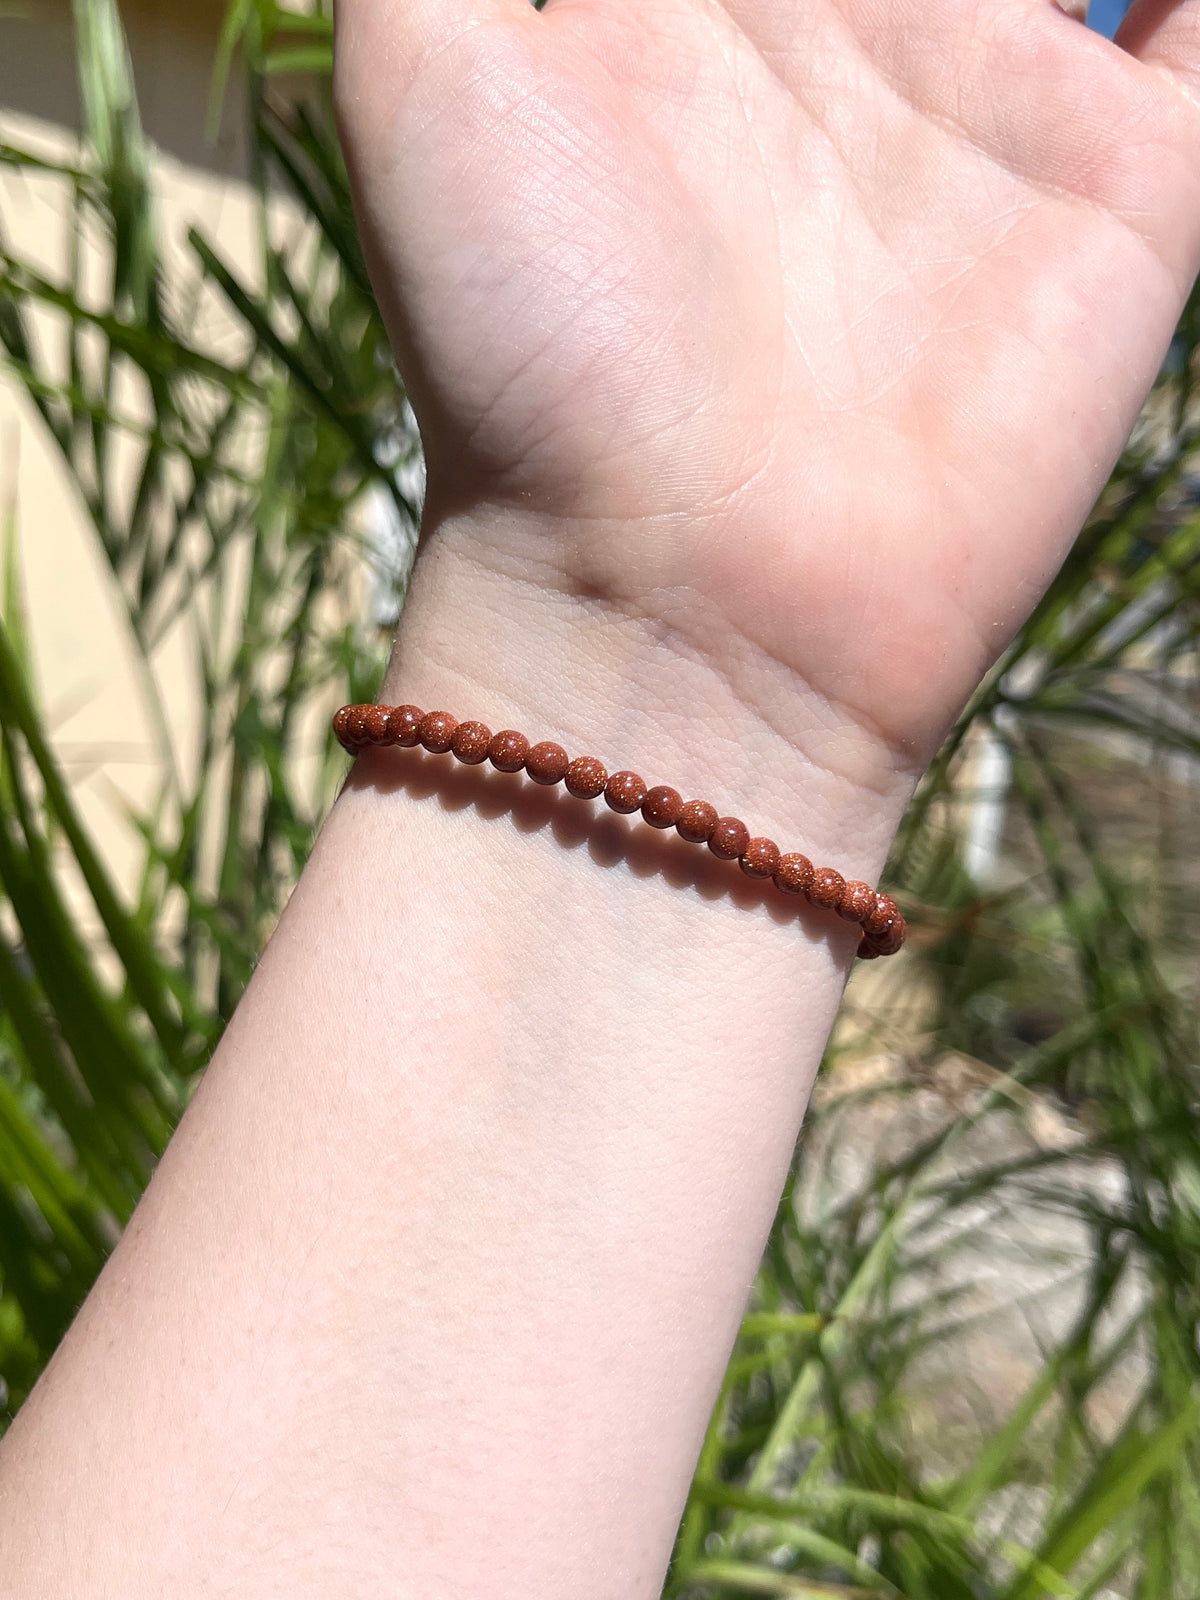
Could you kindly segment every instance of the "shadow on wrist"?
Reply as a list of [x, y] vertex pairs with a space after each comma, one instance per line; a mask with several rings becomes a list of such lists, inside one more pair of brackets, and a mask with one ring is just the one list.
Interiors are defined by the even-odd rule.
[[504, 773], [483, 765], [468, 765], [416, 748], [368, 748], [356, 758], [343, 790], [370, 790], [382, 795], [401, 793], [416, 801], [433, 801], [446, 813], [472, 812], [487, 824], [508, 825], [519, 835], [548, 834], [564, 852], [585, 852], [591, 865], [609, 874], [624, 870], [638, 879], [660, 878], [671, 890], [690, 892], [709, 902], [725, 901], [748, 913], [766, 914], [774, 923], [800, 925], [812, 942], [827, 941], [849, 962], [857, 947], [860, 929], [831, 912], [812, 907], [802, 895], [785, 894], [770, 881], [746, 877], [736, 861], [719, 859], [704, 846], [682, 840], [674, 829], [656, 830], [636, 815], [617, 814], [594, 801], [577, 799], [561, 787], [539, 786], [520, 773]]

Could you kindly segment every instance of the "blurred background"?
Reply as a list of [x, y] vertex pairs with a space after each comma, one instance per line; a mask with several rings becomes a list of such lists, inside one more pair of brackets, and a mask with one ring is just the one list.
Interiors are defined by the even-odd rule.
[[[422, 491], [419, 445], [361, 262], [329, 105], [330, 14], [270, 0], [35, 1], [0, 13], [0, 1415], [20, 1407], [127, 1219], [269, 934], [346, 767], [327, 720], [344, 700], [373, 698], [402, 602]], [[1196, 1600], [1200, 1593], [1200, 908], [1200, 617], [1197, 305], [1191, 304], [1127, 450], [1050, 593], [966, 710], [908, 812], [890, 873], [914, 932], [902, 956], [856, 972], [705, 1444], [678, 1541], [668, 1595], [930, 1600]], [[1125, 7], [1095, 0], [1090, 21], [1111, 35]]]

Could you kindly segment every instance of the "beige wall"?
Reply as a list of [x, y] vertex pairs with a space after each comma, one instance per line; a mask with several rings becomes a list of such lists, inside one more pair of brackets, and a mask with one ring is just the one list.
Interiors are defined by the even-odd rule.
[[[0, 374], [0, 522], [11, 514], [17, 528], [39, 685], [54, 740], [88, 822], [121, 881], [131, 888], [141, 852], [125, 815], [126, 806], [145, 807], [155, 795], [162, 767], [118, 594], [57, 453], [35, 413], [11, 380]], [[145, 127], [162, 149], [155, 171], [162, 226], [181, 249], [188, 225], [197, 222], [230, 261], [253, 279], [256, 256], [255, 209], [250, 191], [239, 177], [243, 156], [234, 118], [229, 117], [217, 143], [207, 142], [204, 131], [212, 64], [224, 7], [204, 3], [123, 6]], [[77, 113], [69, 6], [40, 3], [23, 17], [0, 16], [0, 139], [56, 156], [71, 152]], [[59, 182], [0, 167], [0, 225], [15, 254], [33, 259], [50, 278], [62, 277], [67, 243], [65, 196]], [[196, 690], [192, 659], [182, 634], [174, 637], [154, 661], [176, 733], [177, 753], [185, 765], [191, 754]], [[198, 336], [229, 353], [230, 325], [222, 327], [219, 308], [210, 301]]]
[[[224, 0], [119, 0], [129, 41], [143, 123], [154, 143], [186, 167], [222, 176], [245, 172], [244, 144], [236, 117], [227, 116], [216, 142], [207, 138], [206, 123], [212, 64], [225, 11]], [[68, 129], [79, 125], [71, 9], [67, 0], [18, 0], [0, 8], [0, 107]]]

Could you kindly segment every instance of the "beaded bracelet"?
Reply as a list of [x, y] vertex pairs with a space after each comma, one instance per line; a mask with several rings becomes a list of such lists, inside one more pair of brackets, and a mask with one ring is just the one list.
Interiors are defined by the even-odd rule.
[[332, 729], [342, 746], [352, 754], [367, 746], [422, 747], [433, 754], [451, 753], [461, 762], [474, 766], [487, 760], [502, 773], [524, 772], [536, 783], [549, 787], [563, 781], [568, 792], [579, 799], [596, 800], [602, 795], [609, 808], [624, 815], [639, 812], [644, 821], [658, 829], [674, 828], [682, 840], [707, 846], [718, 859], [738, 862], [743, 873], [755, 880], [771, 879], [786, 894], [803, 894], [812, 906], [832, 911], [863, 928], [857, 956], [867, 959], [895, 953], [905, 941], [907, 926], [893, 898], [859, 881], [847, 881], [832, 867], [815, 867], [803, 853], [782, 853], [770, 838], [752, 837], [741, 819], [720, 816], [714, 806], [703, 800], [684, 801], [678, 791], [666, 785], [648, 787], [639, 775], [626, 769], [609, 775], [602, 763], [590, 755], [570, 759], [564, 747], [550, 740], [533, 744], [515, 729], [494, 733], [478, 720], [461, 721], [444, 711], [424, 713], [415, 706], [347, 705], [335, 712]]

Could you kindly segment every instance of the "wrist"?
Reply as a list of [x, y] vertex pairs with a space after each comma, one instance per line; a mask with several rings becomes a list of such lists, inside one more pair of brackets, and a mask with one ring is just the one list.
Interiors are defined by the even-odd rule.
[[856, 877], [878, 875], [913, 785], [915, 773], [898, 766], [886, 745], [813, 691], [799, 675], [746, 641], [690, 592], [657, 585], [637, 599], [579, 582], [557, 560], [564, 540], [548, 538], [544, 525], [509, 511], [443, 518], [426, 530], [381, 699], [414, 703], [560, 742], [573, 754], [595, 754], [610, 768], [634, 768], [650, 783], [665, 783], [743, 819], [751, 829]]

